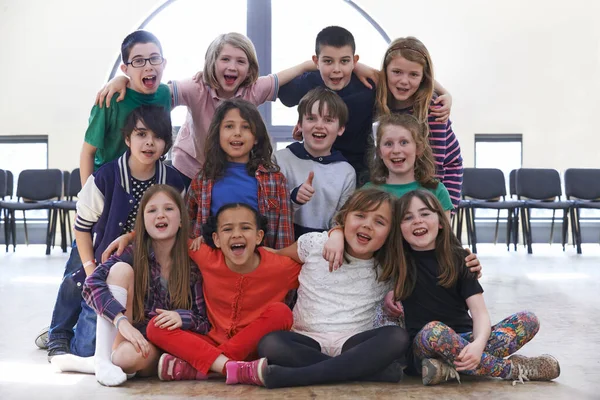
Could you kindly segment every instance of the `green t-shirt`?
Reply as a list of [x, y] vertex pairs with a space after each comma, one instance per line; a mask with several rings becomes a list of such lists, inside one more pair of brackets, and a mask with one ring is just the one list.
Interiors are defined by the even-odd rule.
[[410, 191], [418, 189], [425, 189], [431, 191], [437, 198], [440, 202], [444, 210], [452, 210], [453, 206], [448, 191], [442, 183], [438, 183], [437, 188], [433, 189], [425, 188], [416, 181], [406, 184], [387, 184], [375, 185], [369, 182], [363, 187], [372, 187], [379, 188], [396, 196], [400, 197]]
[[120, 102], [116, 102], [117, 95], [113, 96], [110, 107], [103, 106], [102, 109], [95, 105], [92, 109], [89, 121], [89, 125], [85, 134], [85, 142], [97, 148], [94, 161], [94, 172], [103, 165], [121, 156], [128, 149], [123, 139], [121, 130], [125, 123], [126, 117], [136, 108], [142, 105], [157, 105], [162, 106], [169, 111], [171, 110], [171, 97], [169, 87], [162, 83], [154, 94], [142, 94], [127, 87], [125, 98]]

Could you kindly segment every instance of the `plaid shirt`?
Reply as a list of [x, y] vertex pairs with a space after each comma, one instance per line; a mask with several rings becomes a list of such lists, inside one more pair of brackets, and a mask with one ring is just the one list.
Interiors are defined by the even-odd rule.
[[[93, 273], [88, 276], [83, 287], [83, 296], [88, 305], [96, 311], [98, 315], [102, 316], [112, 322], [118, 313], [125, 313], [126, 309], [113, 297], [106, 282], [111, 267], [118, 262], [124, 262], [133, 266], [133, 246], [128, 246], [120, 256], [113, 255], [107, 262], [97, 266]], [[206, 315], [206, 310], [202, 286], [202, 278], [196, 265], [190, 259], [190, 273], [191, 295], [193, 300], [191, 310], [181, 309], [174, 310], [182, 317], [182, 330], [189, 330], [205, 335], [211, 327]], [[145, 335], [146, 327], [150, 319], [157, 315], [156, 308], [172, 310], [169, 293], [163, 287], [161, 283], [160, 267], [152, 250], [149, 257], [150, 274], [149, 290], [144, 300], [144, 311], [145, 319], [143, 323], [133, 325]]]
[[[255, 173], [255, 177], [258, 182], [258, 199], [259, 213], [267, 218], [268, 226], [264, 242], [265, 246], [277, 249], [283, 248], [293, 244], [294, 238], [290, 198], [288, 194], [286, 180], [281, 172], [268, 171], [264, 166], [260, 165]], [[202, 232], [202, 224], [206, 224], [210, 213], [211, 198], [214, 181], [204, 177], [200, 172], [191, 183], [187, 195], [187, 206], [191, 223], [190, 235], [194, 238], [201, 236]]]

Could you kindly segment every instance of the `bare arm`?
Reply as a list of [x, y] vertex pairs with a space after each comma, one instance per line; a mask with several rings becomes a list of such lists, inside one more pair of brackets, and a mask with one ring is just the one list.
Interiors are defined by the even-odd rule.
[[96, 266], [93, 249], [92, 237], [89, 232], [82, 232], [74, 229], [77, 247], [82, 263], [84, 264], [89, 261], [93, 261], [93, 264], [84, 267], [87, 277], [93, 272]]
[[439, 82], [434, 80], [434, 91], [439, 95], [434, 101], [434, 105], [430, 107], [430, 111], [431, 115], [436, 117], [436, 121], [443, 122], [447, 121], [449, 117], [452, 105], [452, 97], [448, 90], [445, 89]]
[[290, 68], [281, 71], [276, 74], [278, 78], [280, 87], [286, 84], [298, 76], [302, 75], [303, 73], [317, 70], [316, 66], [312, 60], [309, 60]]
[[481, 357], [489, 339], [491, 331], [491, 325], [488, 311], [482, 294], [480, 293], [465, 299], [473, 320], [473, 336], [474, 340], [462, 349], [455, 361], [457, 371], [462, 371], [475, 369], [480, 363]]
[[86, 182], [90, 175], [92, 175], [94, 167], [94, 159], [97, 148], [85, 142], [84, 141], [82, 148], [80, 156], [80, 176], [82, 188]]
[[284, 248], [276, 250], [273, 252], [279, 255], [288, 257], [300, 264], [304, 263], [299, 259], [298, 252], [297, 241], [292, 244]]

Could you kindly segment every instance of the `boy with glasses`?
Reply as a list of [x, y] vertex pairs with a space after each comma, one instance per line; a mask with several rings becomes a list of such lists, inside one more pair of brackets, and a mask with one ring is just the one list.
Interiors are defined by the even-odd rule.
[[122, 64], [120, 68], [129, 78], [127, 93], [124, 100], [117, 103], [115, 98], [109, 107], [93, 106], [87, 131], [86, 131], [80, 159], [80, 174], [83, 187], [89, 176], [101, 166], [121, 156], [126, 150], [121, 131], [127, 116], [134, 109], [142, 105], [160, 105], [170, 112], [171, 106], [171, 97], [169, 87], [160, 83], [166, 63], [162, 55], [162, 48], [160, 42], [152, 33], [142, 30], [138, 30], [128, 35], [124, 40], [121, 47]]
[[[117, 103], [115, 98], [110, 107], [103, 108], [93, 106], [80, 157], [80, 173], [83, 188], [90, 176], [102, 166], [124, 155], [127, 149], [122, 130], [125, 126], [128, 115], [136, 108], [146, 105], [154, 105], [156, 110], [162, 109], [168, 114], [171, 109], [171, 98], [169, 86], [160, 83], [166, 62], [162, 55], [162, 48], [160, 42], [152, 33], [142, 30], [136, 30], [124, 39], [121, 48], [122, 63], [120, 67], [124, 74], [130, 77], [126, 99]], [[69, 289], [63, 288], [66, 279], [70, 283], [85, 269], [86, 275], [92, 272], [96, 265], [93, 252], [87, 251], [82, 255], [74, 241], [69, 259], [66, 265], [61, 287], [54, 309], [50, 327], [42, 330], [34, 341], [39, 348], [48, 349], [48, 362], [55, 355], [70, 353], [85, 357], [94, 355], [96, 313], [81, 300], [81, 282], [67, 285]], [[74, 324], [79, 334], [74, 337]], [[100, 255], [104, 249], [95, 252]], [[77, 338], [85, 338], [82, 340], [73, 340]]]

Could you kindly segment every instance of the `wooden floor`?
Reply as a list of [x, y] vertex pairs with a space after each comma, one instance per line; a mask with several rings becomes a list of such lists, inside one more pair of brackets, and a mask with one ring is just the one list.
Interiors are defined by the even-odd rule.
[[192, 397], [206, 399], [225, 398], [264, 399], [318, 398], [347, 399], [353, 398], [436, 399], [600, 399], [600, 245], [584, 245], [584, 254], [579, 257], [571, 246], [564, 254], [559, 246], [535, 245], [533, 255], [527, 255], [523, 248], [508, 253], [504, 246], [482, 245], [478, 249], [484, 268], [483, 287], [493, 323], [517, 311], [527, 309], [536, 313], [541, 321], [541, 328], [536, 338], [521, 351], [523, 355], [552, 354], [561, 362], [561, 376], [554, 382], [531, 382], [513, 387], [510, 382], [494, 379], [465, 377], [460, 385], [455, 382], [433, 387], [423, 387], [419, 380], [410, 378], [399, 384], [350, 384], [274, 390], [247, 386], [226, 386], [223, 381], [162, 383], [156, 379], [135, 379], [118, 388], [107, 388], [99, 385], [91, 375], [56, 373], [46, 359], [46, 352], [35, 348], [34, 339], [38, 331], [49, 323], [57, 289], [67, 257], [57, 247], [50, 256], [44, 256], [44, 247], [19, 245], [16, 253], [0, 251], [0, 371], [0, 399], [41, 399], [150, 398], [163, 399]]

